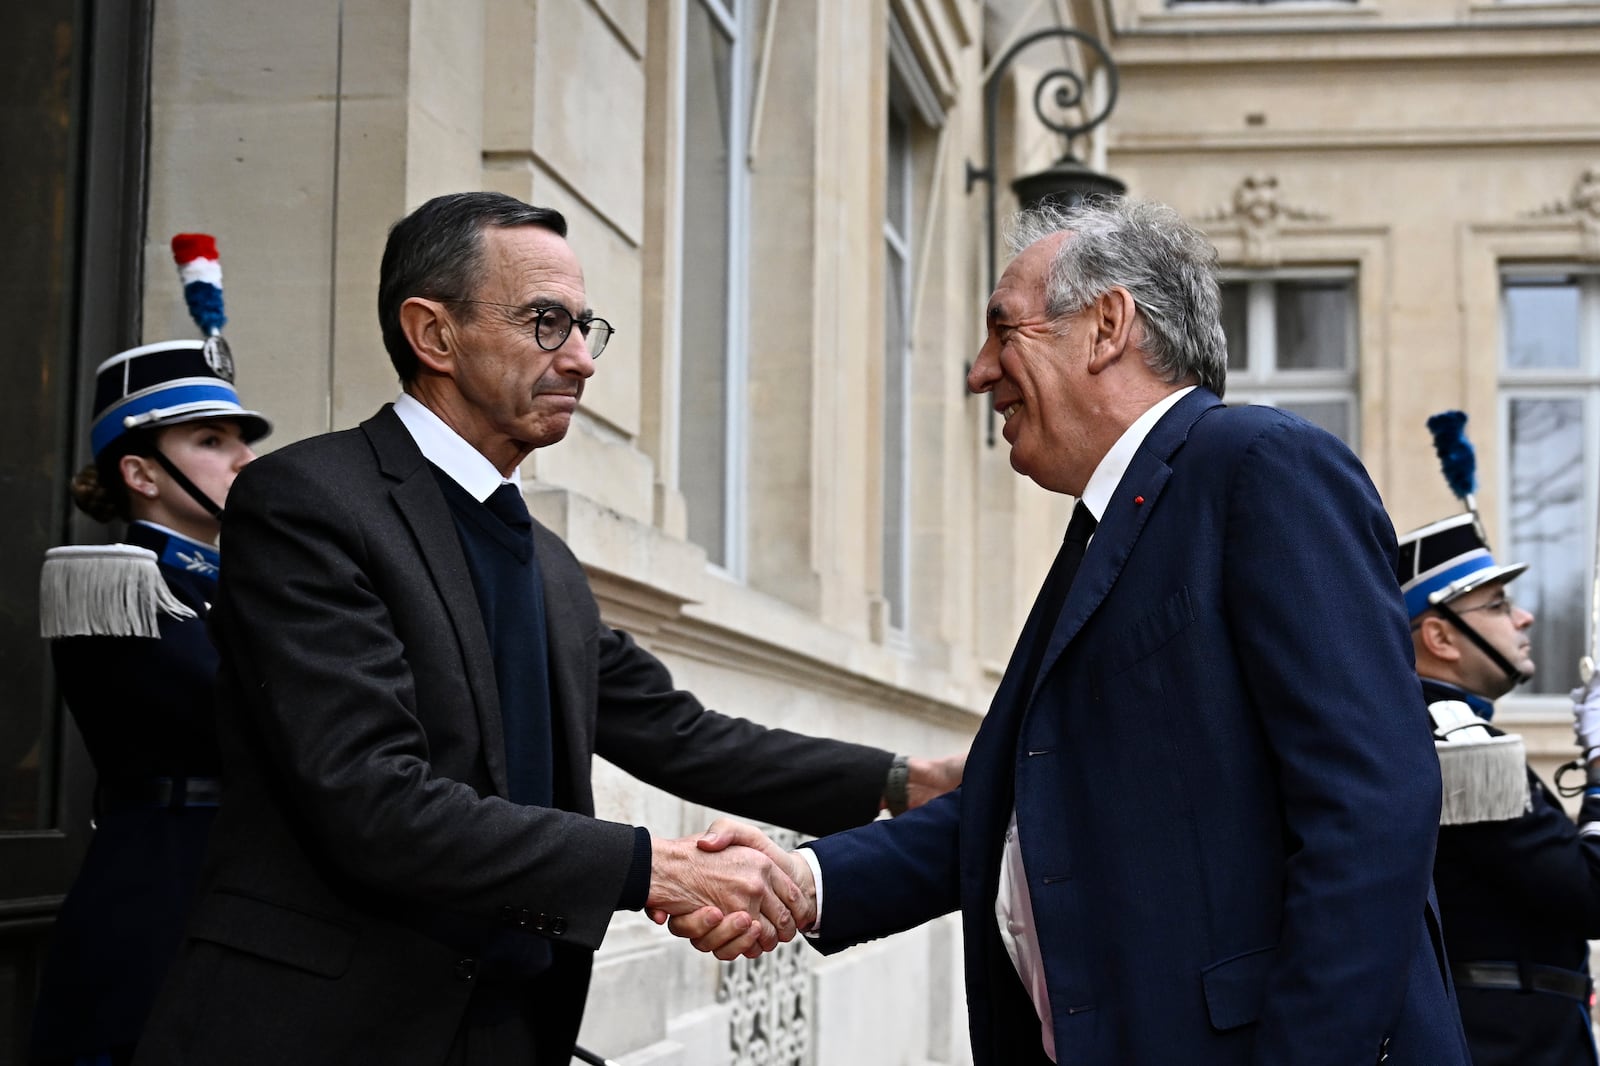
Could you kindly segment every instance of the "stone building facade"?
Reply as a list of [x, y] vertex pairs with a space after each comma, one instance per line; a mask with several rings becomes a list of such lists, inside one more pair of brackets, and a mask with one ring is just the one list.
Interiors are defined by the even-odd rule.
[[[82, 459], [88, 376], [103, 355], [140, 341], [190, 335], [164, 242], [181, 229], [218, 235], [242, 393], [277, 420], [273, 445], [357, 423], [398, 391], [374, 322], [378, 262], [388, 225], [435, 193], [490, 187], [565, 212], [595, 310], [617, 327], [567, 440], [524, 465], [533, 510], [578, 552], [611, 623], [629, 630], [711, 705], [773, 724], [932, 756], [963, 748], [977, 726], [1066, 521], [1067, 505], [1014, 475], [964, 377], [982, 336], [987, 279], [983, 201], [967, 174], [984, 156], [984, 85], [995, 58], [1029, 30], [1070, 25], [1104, 41], [1120, 70], [1111, 119], [1073, 147], [1080, 157], [1202, 224], [1223, 253], [1235, 360], [1229, 398], [1289, 405], [1341, 433], [1364, 459], [1402, 529], [1453, 511], [1421, 424], [1436, 409], [1467, 409], [1481, 462], [1481, 502], [1501, 555], [1527, 555], [1551, 580], [1517, 585], [1549, 621], [1538, 639], [1558, 648], [1532, 693], [1506, 710], [1551, 765], [1571, 749], [1558, 699], [1589, 624], [1569, 589], [1586, 586], [1576, 546], [1593, 545], [1600, 470], [1600, 10], [1593, 0], [1284, 0], [278, 0], [274, 3], [58, 3], [57, 67], [87, 86], [60, 106], [84, 126], [81, 152], [63, 146], [60, 241], [80, 248], [42, 304], [77, 327], [38, 335], [56, 414], [11, 430], [42, 470], [42, 501]], [[762, 962], [722, 965], [692, 952], [637, 915], [619, 915], [600, 953], [582, 1042], [628, 1065], [969, 1063], [954, 919], [824, 960], [798, 945]], [[0, 733], [11, 759], [0, 801], [0, 965], [12, 1040], [0, 1042], [0, 1064], [18, 1060], [32, 966], [83, 840], [88, 781], [83, 754], [50, 699], [38, 649], [18, 622], [0, 652], [36, 685]], [[1059, 65], [1081, 76], [1092, 111], [1111, 84], [1083, 49], [1050, 42], [1004, 71], [995, 114], [1000, 187], [1062, 151], [1031, 113], [1035, 78]], [[680, 836], [713, 816], [601, 766], [596, 781], [601, 814]], [[52, 503], [26, 532], [29, 549], [89, 535]], [[23, 618], [31, 576], [2, 575]]]

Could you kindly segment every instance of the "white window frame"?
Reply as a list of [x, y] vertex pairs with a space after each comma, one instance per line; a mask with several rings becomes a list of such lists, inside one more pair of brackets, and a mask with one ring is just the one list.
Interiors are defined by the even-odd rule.
[[[1290, 403], [1346, 402], [1350, 415], [1348, 447], [1359, 453], [1361, 437], [1360, 400], [1360, 273], [1355, 267], [1291, 267], [1268, 270], [1222, 270], [1219, 277], [1221, 284], [1246, 284], [1247, 348], [1245, 369], [1228, 368], [1226, 383], [1228, 401], [1274, 406]], [[1347, 281], [1351, 283], [1350, 316], [1346, 331], [1351, 343], [1346, 370], [1280, 370], [1277, 365], [1277, 336], [1275, 292], [1277, 283], [1296, 281]]]
[[[1582, 620], [1585, 650], [1592, 648], [1590, 610], [1597, 525], [1597, 510], [1600, 506], [1600, 269], [1558, 260], [1541, 264], [1502, 264], [1499, 270], [1499, 330], [1497, 364], [1497, 418], [1502, 429], [1497, 442], [1497, 497], [1501, 502], [1495, 548], [1511, 545], [1511, 409], [1515, 399], [1579, 399], [1582, 403], [1582, 483], [1586, 495], [1581, 509], [1584, 525], [1583, 544], [1588, 553], [1583, 561]], [[1546, 278], [1564, 275], [1582, 278], [1580, 292], [1578, 366], [1570, 369], [1511, 368], [1507, 365], [1509, 317], [1506, 311], [1506, 280], [1521, 278]], [[1566, 705], [1566, 698], [1559, 692], [1512, 694], [1518, 703], [1531, 708], [1547, 704], [1552, 709]], [[1576, 675], [1576, 664], [1542, 660], [1535, 646], [1534, 657], [1545, 677]]]
[[[746, 400], [748, 377], [748, 237], [749, 233], [747, 129], [750, 106], [749, 35], [746, 22], [751, 0], [686, 0], [682, 7], [684, 24], [679, 35], [678, 67], [684, 72], [677, 88], [676, 127], [683, 130], [686, 118], [687, 41], [688, 21], [695, 8], [706, 11], [729, 40], [728, 191], [728, 286], [726, 306], [724, 369], [725, 406], [724, 429], [725, 439], [723, 559], [710, 565], [736, 580], [744, 581], [748, 568], [748, 406]], [[685, 189], [684, 151], [680, 141], [677, 156], [677, 187]], [[678, 287], [678, 321], [685, 315], [682, 285]], [[681, 396], [693, 383], [679, 380], [680, 416], [682, 411]], [[677, 208], [681, 233], [683, 204], [680, 192]]]

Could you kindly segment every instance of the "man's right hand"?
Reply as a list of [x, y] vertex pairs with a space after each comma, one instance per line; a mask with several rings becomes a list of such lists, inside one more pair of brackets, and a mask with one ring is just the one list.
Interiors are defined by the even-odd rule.
[[[711, 853], [742, 848], [757, 850], [786, 874], [803, 894], [803, 905], [791, 908], [801, 931], [809, 928], [816, 918], [815, 888], [809, 864], [795, 852], [786, 852], [755, 827], [724, 818], [716, 821], [694, 842], [701, 851]], [[672, 916], [654, 915], [658, 922], [665, 920], [671, 933], [690, 940], [694, 947], [726, 960], [743, 955], [752, 958], [774, 947], [756, 943], [752, 932], [746, 929], [748, 915], [723, 914], [710, 907], [696, 911]]]
[[[715, 929], [718, 934], [695, 945], [725, 961], [742, 955], [755, 956], [793, 938], [799, 924], [809, 924], [812, 908], [785, 865], [777, 863], [759, 848], [731, 840], [706, 849], [703, 837], [672, 840], [652, 839], [651, 882], [646, 907], [653, 919], [689, 922], [694, 929]], [[755, 838], [766, 839], [758, 830], [750, 829]]]

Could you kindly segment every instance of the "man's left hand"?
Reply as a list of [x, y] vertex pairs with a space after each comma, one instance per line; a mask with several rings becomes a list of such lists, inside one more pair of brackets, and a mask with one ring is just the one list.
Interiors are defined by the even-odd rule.
[[966, 754], [962, 753], [939, 759], [909, 758], [908, 763], [907, 798], [907, 810], [914, 809], [957, 787], [962, 783]]

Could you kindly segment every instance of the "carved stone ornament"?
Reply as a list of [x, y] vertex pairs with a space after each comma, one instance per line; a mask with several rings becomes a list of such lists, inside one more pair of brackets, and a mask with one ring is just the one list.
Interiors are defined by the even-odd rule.
[[1568, 198], [1525, 213], [1524, 217], [1560, 217], [1572, 219], [1579, 227], [1582, 243], [1583, 255], [1589, 259], [1600, 259], [1600, 165], [1588, 167], [1578, 178]]
[[[730, 1045], [733, 1066], [813, 1066], [811, 1029], [814, 1012], [809, 955], [812, 950], [797, 938], [754, 960], [740, 958], [722, 965], [716, 1002], [732, 1004]], [[791, 831], [762, 827], [783, 850], [791, 850], [798, 844], [800, 837]]]
[[1234, 190], [1231, 202], [1204, 214], [1198, 220], [1203, 223], [1230, 222], [1237, 225], [1243, 244], [1244, 264], [1253, 267], [1269, 267], [1277, 265], [1283, 257], [1279, 242], [1282, 224], [1286, 221], [1305, 222], [1320, 222], [1329, 219], [1325, 214], [1286, 203], [1279, 199], [1278, 179], [1271, 174], [1257, 173], [1245, 177]]

